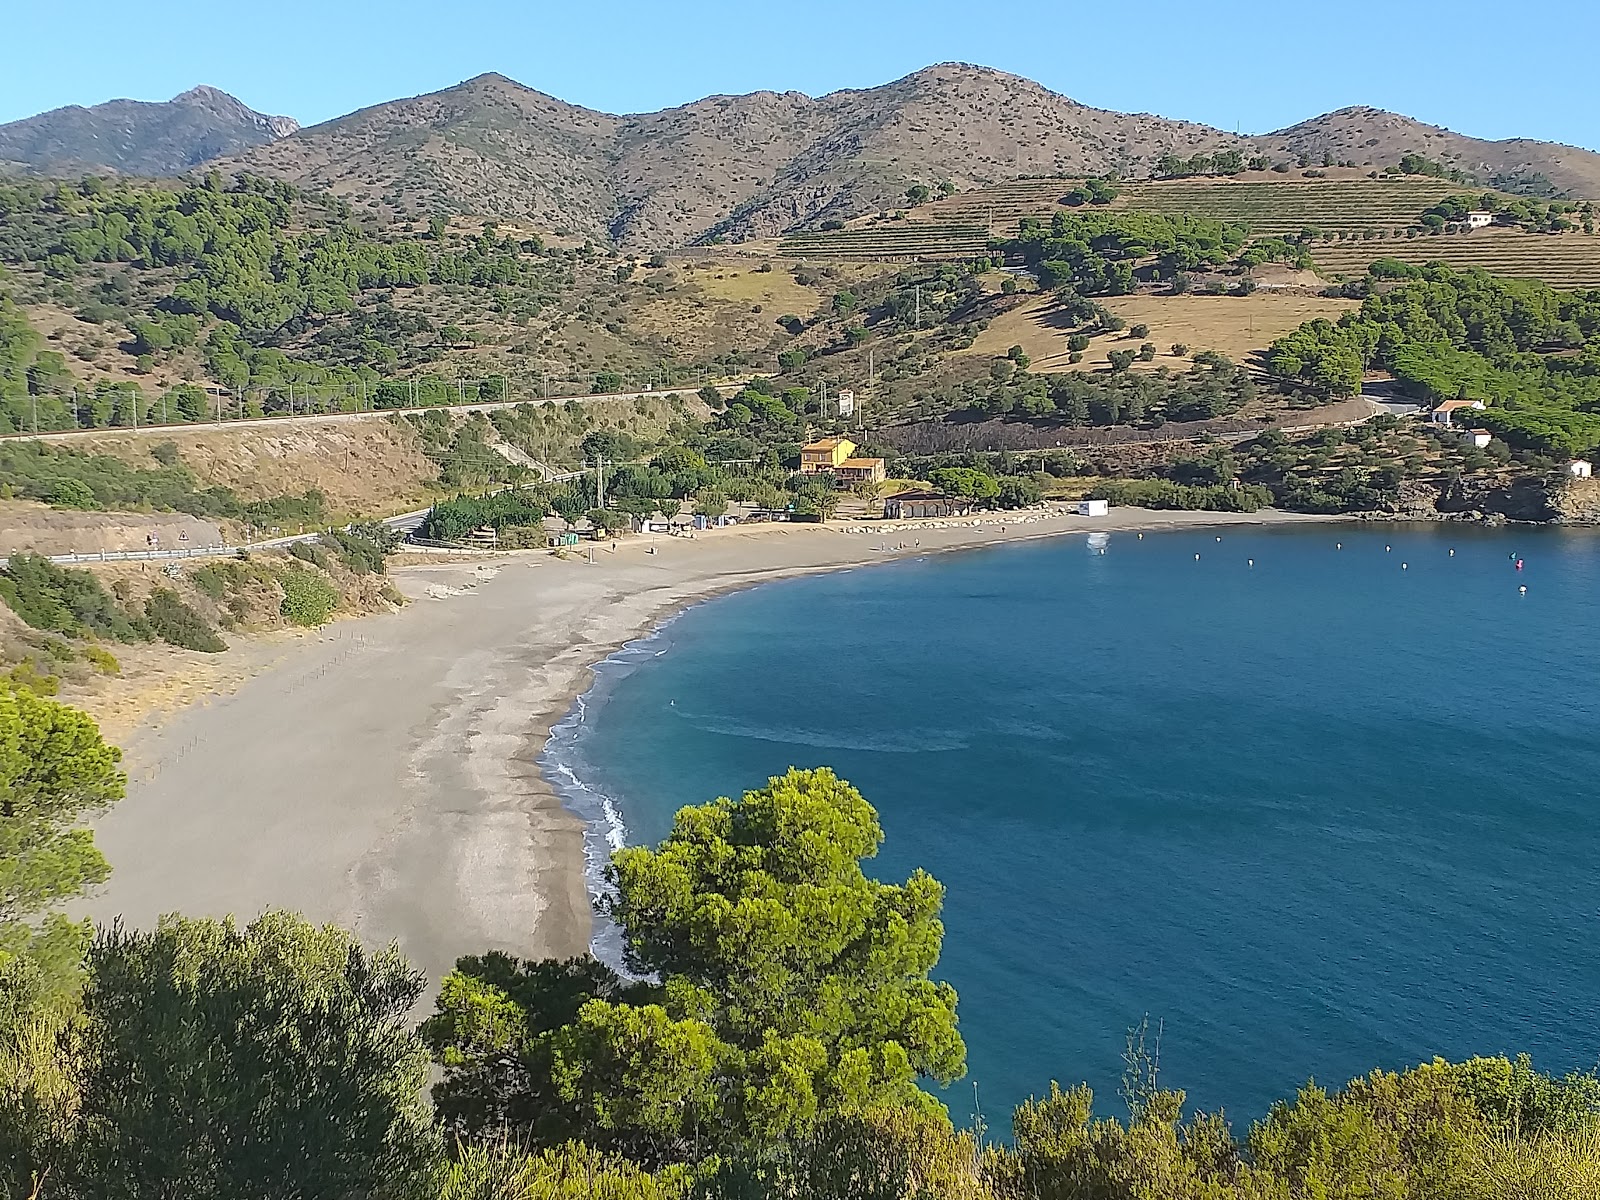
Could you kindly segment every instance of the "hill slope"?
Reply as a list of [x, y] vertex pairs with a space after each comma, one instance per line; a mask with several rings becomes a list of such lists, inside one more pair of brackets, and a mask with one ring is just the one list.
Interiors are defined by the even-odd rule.
[[1112, 174], [1131, 179], [1149, 177], [1164, 154], [1188, 157], [1229, 149], [1285, 165], [1349, 160], [1365, 174], [1415, 152], [1475, 175], [1485, 185], [1495, 178], [1582, 196], [1600, 196], [1600, 154], [1535, 141], [1485, 142], [1373, 109], [1345, 109], [1272, 134], [1248, 138], [1185, 121], [1090, 108], [1021, 77], [969, 64], [944, 63], [877, 87], [839, 91], [816, 99], [796, 92], [717, 96], [653, 113], [618, 116], [571, 105], [496, 74], [482, 75], [441, 92], [384, 103], [282, 138], [259, 137], [230, 151], [220, 165], [259, 172], [309, 188], [329, 188], [359, 207], [411, 219], [447, 212], [511, 219], [635, 249], [658, 249], [721, 237], [734, 241], [774, 236], [904, 203], [907, 186], [948, 184], [962, 192], [1031, 177]]
[[379, 105], [245, 153], [236, 164], [414, 217], [442, 210], [527, 220], [636, 248], [659, 248], [723, 235], [732, 241], [772, 236], [902, 203], [908, 185], [949, 183], [962, 191], [1026, 177], [1104, 174], [1146, 178], [1163, 155], [1187, 156], [1229, 149], [1284, 162], [1333, 155], [1369, 170], [1395, 164], [1407, 153], [1422, 153], [1479, 176], [1546, 177], [1557, 190], [1600, 196], [1600, 154], [1532, 141], [1486, 143], [1371, 109], [1346, 109], [1261, 138], [1242, 137], [1190, 122], [1090, 108], [1023, 78], [979, 66], [946, 62], [878, 87], [840, 91], [816, 99], [794, 92], [712, 97], [652, 114], [615, 116], [573, 106], [491, 73], [431, 95]]
[[[1484, 184], [1492, 183], [1511, 191], [1538, 190], [1537, 177], [1543, 176], [1557, 192], [1580, 198], [1600, 198], [1600, 154], [1574, 147], [1522, 138], [1494, 141], [1474, 138], [1383, 110], [1362, 106], [1339, 109], [1267, 136], [1269, 141], [1318, 161], [1328, 152], [1338, 159], [1379, 166], [1394, 164], [1406, 153], [1418, 153], [1460, 170]], [[1526, 189], [1516, 186], [1518, 180], [1531, 185]]]
[[72, 105], [0, 126], [0, 165], [40, 175], [106, 170], [141, 176], [169, 176], [223, 155], [234, 154], [292, 133], [300, 127], [290, 118], [259, 114], [225, 92], [202, 84], [163, 103], [118, 99], [87, 108]]

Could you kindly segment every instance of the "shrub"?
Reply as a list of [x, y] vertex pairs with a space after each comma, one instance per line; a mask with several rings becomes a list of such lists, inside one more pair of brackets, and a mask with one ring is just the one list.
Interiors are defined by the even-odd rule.
[[82, 657], [104, 675], [120, 675], [120, 664], [116, 657], [107, 650], [100, 646], [91, 644], [82, 648]]
[[200, 591], [214, 601], [222, 601], [226, 592], [227, 580], [219, 566], [212, 564], [195, 571], [190, 577], [190, 582]]
[[179, 647], [206, 653], [219, 653], [225, 651], [227, 647], [213, 627], [175, 592], [169, 589], [158, 588], [146, 599], [145, 614], [152, 630], [164, 641]]
[[1174, 343], [1171, 347], [1171, 353], [1173, 357], [1186, 357], [1189, 352], [1189, 348], [1186, 344], [1180, 343]]
[[34, 628], [76, 636], [91, 634], [125, 643], [149, 638], [124, 614], [90, 571], [59, 567], [39, 554], [12, 555], [4, 568], [0, 568], [0, 596], [24, 622]]
[[309, 542], [292, 542], [288, 548], [289, 555], [327, 570], [328, 564], [327, 558], [318, 547]]
[[300, 567], [288, 567], [281, 572], [280, 581], [284, 594], [280, 606], [280, 614], [293, 624], [305, 627], [316, 627], [326, 623], [330, 618], [339, 598], [330, 582], [317, 572]]
[[46, 498], [48, 503], [57, 507], [85, 510], [92, 510], [98, 507], [95, 496], [91, 488], [81, 480], [69, 478], [63, 478], [55, 481], [50, 487]]
[[1142, 323], [1136, 323], [1129, 328], [1128, 335], [1132, 338], [1141, 340], [1148, 337], [1149, 333], [1149, 325]]
[[323, 534], [321, 540], [323, 545], [336, 552], [348, 568], [356, 574], [384, 574], [386, 557], [399, 545], [400, 536], [396, 531], [378, 522], [355, 524], [344, 530], [330, 530]]

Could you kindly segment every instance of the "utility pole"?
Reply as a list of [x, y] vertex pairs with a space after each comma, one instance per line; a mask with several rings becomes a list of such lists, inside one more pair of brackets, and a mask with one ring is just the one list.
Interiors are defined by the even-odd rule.
[[[867, 384], [863, 401], [871, 399], [875, 392], [874, 347], [869, 346], [869, 363]], [[857, 401], [856, 410], [858, 428], [864, 428], [864, 403]]]
[[920, 329], [920, 283], [914, 286], [914, 296], [915, 314], [914, 323], [916, 328]]
[[597, 455], [596, 464], [597, 475], [596, 492], [597, 497], [596, 506], [599, 510], [604, 508], [604, 462], [603, 455]]
[[139, 394], [136, 385], [128, 393], [132, 409], [133, 417], [133, 427], [136, 431], [139, 426], [139, 409], [140, 407]]
[[32, 413], [32, 430], [34, 434], [38, 434], [37, 411], [37, 400], [36, 395], [30, 393], [30, 398]]

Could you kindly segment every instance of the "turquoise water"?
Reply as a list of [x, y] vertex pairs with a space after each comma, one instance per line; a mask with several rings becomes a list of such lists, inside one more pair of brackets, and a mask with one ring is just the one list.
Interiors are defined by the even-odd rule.
[[1077, 536], [769, 584], [696, 607], [603, 667], [595, 688], [553, 742], [547, 766], [568, 779], [570, 800], [593, 817], [608, 803], [632, 842], [660, 838], [677, 807], [755, 786], [790, 766], [832, 765], [878, 806], [888, 838], [872, 871], [897, 878], [920, 864], [948, 886], [942, 975], [957, 988], [970, 1073], [944, 1095], [957, 1117], [971, 1113], [974, 1081], [991, 1125], [1051, 1080], [1091, 1083], [1112, 1111], [1125, 1029], [1146, 1014], [1165, 1023], [1161, 1077], [1199, 1105], [1250, 1118], [1312, 1076], [1332, 1086], [1374, 1067], [1527, 1049], [1546, 1070], [1590, 1067], [1600, 1055], [1600, 826], [1593, 784], [1600, 770], [1596, 699], [1600, 539], [1582, 533], [1331, 527], [1111, 536], [1103, 555]]

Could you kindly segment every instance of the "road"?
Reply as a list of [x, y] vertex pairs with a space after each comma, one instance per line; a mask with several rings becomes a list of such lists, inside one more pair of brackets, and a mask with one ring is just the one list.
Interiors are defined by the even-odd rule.
[[[582, 395], [404, 408], [372, 409], [354, 412], [302, 415], [287, 415], [194, 423], [179, 423], [1, 434], [0, 440], [32, 440], [44, 442], [58, 442], [108, 434], [132, 434], [169, 435], [186, 431], [224, 428], [252, 428], [289, 425], [339, 424], [399, 413], [441, 410], [465, 413], [490, 412], [519, 407], [525, 404], [538, 405], [563, 404], [573, 400], [582, 403], [607, 400], [632, 400], [695, 392], [698, 388], [685, 388]], [[725, 394], [737, 391], [743, 383], [712, 384]]]
[[[48, 556], [51, 562], [61, 564], [100, 562], [177, 560], [192, 558], [231, 556], [240, 552], [281, 548], [299, 542], [314, 540], [321, 536], [321, 530], [235, 546], [226, 545], [139, 551], [109, 551]], [[383, 519], [380, 523], [406, 536], [414, 532], [430, 510], [422, 509]]]

